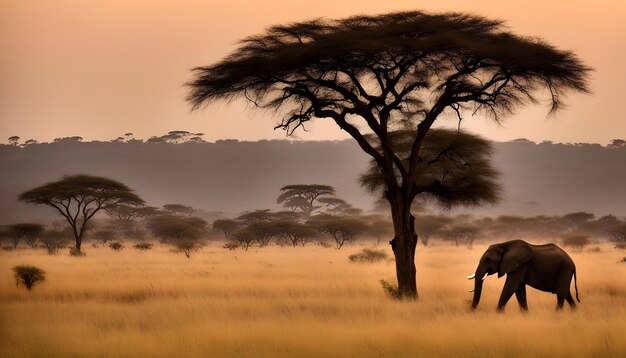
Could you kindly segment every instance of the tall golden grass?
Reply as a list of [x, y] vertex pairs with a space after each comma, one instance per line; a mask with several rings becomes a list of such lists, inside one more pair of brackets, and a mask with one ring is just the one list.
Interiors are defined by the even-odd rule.
[[[348, 263], [347, 256], [363, 248], [356, 245], [339, 250], [318, 247], [253, 249], [248, 252], [224, 250], [214, 243], [188, 259], [163, 247], [143, 253], [128, 249], [118, 253], [105, 248], [87, 248], [87, 257], [49, 256], [42, 251], [22, 250], [0, 253], [0, 357], [90, 357], [94, 356], [163, 357], [469, 357], [626, 357], [626, 264], [617, 263], [625, 254], [605, 244], [600, 252], [570, 252], [578, 266], [578, 284], [582, 302], [573, 313], [568, 307], [562, 312], [555, 311], [556, 296], [531, 289], [527, 292], [530, 312], [521, 314], [514, 297], [503, 314], [495, 313], [495, 307], [504, 279], [487, 278], [480, 307], [473, 313], [469, 309], [471, 282], [464, 277], [473, 271], [486, 246], [476, 246], [471, 250], [449, 246], [419, 247], [417, 252], [419, 302], [400, 302], [389, 299], [380, 287], [379, 278], [394, 282], [394, 262], [371, 264]], [[47, 270], [48, 282], [30, 292], [14, 285], [11, 268], [19, 264], [33, 264]]]

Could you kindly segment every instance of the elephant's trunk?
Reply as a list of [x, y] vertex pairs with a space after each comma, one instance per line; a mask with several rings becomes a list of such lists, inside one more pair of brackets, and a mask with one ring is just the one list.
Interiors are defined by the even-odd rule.
[[482, 267], [482, 265], [479, 265], [475, 273], [474, 280], [473, 300], [470, 308], [475, 309], [479, 303], [481, 295], [483, 283], [483, 279], [487, 272], [486, 268]]

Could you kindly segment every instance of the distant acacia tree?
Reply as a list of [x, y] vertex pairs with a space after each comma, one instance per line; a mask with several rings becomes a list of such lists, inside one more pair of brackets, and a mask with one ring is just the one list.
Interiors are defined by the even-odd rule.
[[354, 241], [357, 236], [363, 233], [368, 229], [367, 225], [363, 220], [356, 218], [352, 218], [338, 217], [326, 215], [320, 215], [311, 219], [308, 223], [312, 226], [317, 228], [320, 234], [331, 237], [335, 241], [337, 249], [341, 249], [346, 243]]
[[71, 237], [71, 233], [58, 230], [45, 230], [40, 237], [40, 241], [50, 255], [55, 254], [62, 248], [66, 246], [69, 242], [68, 238]]
[[120, 221], [131, 222], [140, 219], [149, 217], [158, 213], [158, 209], [154, 207], [149, 206], [145, 206], [141, 204], [127, 205], [122, 204], [106, 208], [107, 215], [108, 214], [113, 218]]
[[189, 206], [184, 205], [180, 204], [165, 204], [162, 209], [166, 212], [177, 215], [194, 215], [196, 211], [195, 209]]
[[106, 245], [117, 237], [116, 232], [116, 231], [113, 227], [109, 226], [102, 228], [93, 232], [92, 236], [99, 244]]
[[280, 189], [282, 193], [278, 197], [277, 202], [287, 208], [294, 210], [298, 210], [306, 214], [310, 214], [315, 210], [321, 206], [316, 204], [316, 200], [320, 200], [324, 197], [334, 196], [335, 190], [332, 186], [315, 184], [298, 184], [296, 185], [289, 185], [285, 186]]
[[77, 143], [82, 141], [83, 139], [82, 137], [78, 136], [69, 136], [71, 137], [66, 137], [56, 138], [52, 141], [55, 143]]
[[151, 232], [157, 237], [161, 238], [162, 242], [171, 245], [175, 252], [183, 253], [189, 259], [191, 254], [199, 250], [202, 246], [202, 239], [207, 233], [207, 228], [208, 224], [203, 219], [196, 217], [181, 216], [169, 214], [161, 214], [163, 215], [154, 216], [149, 220], [148, 225]]
[[225, 247], [231, 249], [239, 247], [243, 248], [246, 251], [251, 247], [253, 243], [257, 241], [257, 238], [254, 232], [250, 228], [246, 226], [238, 229], [230, 236], [229, 241]]
[[9, 145], [16, 146], [20, 145], [19, 144], [20, 137], [18, 136], [12, 136], [8, 138]]
[[264, 209], [260, 210], [256, 210], [244, 213], [235, 219], [244, 224], [250, 224], [255, 222], [259, 222], [268, 221], [272, 219], [272, 214], [269, 209]]
[[239, 222], [229, 219], [218, 219], [213, 222], [212, 226], [214, 231], [220, 231], [223, 233], [226, 240], [229, 240], [231, 234], [237, 230], [240, 226]]
[[357, 216], [361, 214], [362, 210], [353, 206], [344, 200], [339, 198], [333, 197], [323, 197], [318, 199], [318, 202], [323, 206], [322, 209], [324, 213], [333, 215], [344, 216]]
[[202, 137], [205, 133], [195, 133], [184, 131], [176, 130], [178, 131], [171, 131], [167, 134], [159, 137], [154, 136], [148, 139], [146, 143], [159, 143], [178, 144], [192, 142], [204, 142]]
[[44, 226], [40, 224], [30, 223], [20, 223], [16, 224], [8, 225], [5, 233], [9, 238], [15, 249], [21, 240], [24, 240], [32, 249], [36, 246], [38, 238], [44, 230]]
[[125, 185], [114, 180], [101, 177], [85, 175], [64, 176], [61, 180], [45, 184], [20, 194], [19, 200], [29, 203], [39, 205], [43, 204], [54, 208], [66, 219], [70, 226], [75, 240], [74, 254], [81, 255], [81, 246], [88, 222], [97, 213], [101, 210], [111, 208], [118, 205], [141, 205], [145, 202]]
[[445, 228], [445, 226], [453, 222], [453, 219], [449, 217], [438, 215], [422, 215], [416, 218], [416, 226], [422, 242], [424, 246], [427, 246], [429, 242], [431, 237], [436, 234], [441, 230]]
[[[330, 120], [356, 140], [361, 149], [375, 160], [384, 181], [384, 196], [390, 205], [394, 230], [392, 246], [395, 257], [399, 295], [406, 298], [417, 298], [414, 257], [417, 241], [411, 204], [420, 191], [424, 158], [422, 152], [427, 135], [436, 120], [448, 114], [457, 116], [460, 124], [467, 114], [485, 114], [497, 120], [526, 104], [539, 102], [538, 94], [547, 94], [551, 113], [561, 108], [563, 96], [569, 91], [588, 92], [588, 76], [590, 69], [570, 51], [562, 51], [540, 39], [511, 34], [501, 21], [463, 13], [432, 14], [414, 11], [371, 16], [358, 16], [337, 20], [321, 19], [271, 27], [262, 34], [245, 38], [233, 53], [211, 66], [195, 68], [187, 99], [195, 109], [212, 102], [243, 97], [258, 106], [286, 114], [277, 128], [285, 129], [289, 135], [315, 117]], [[408, 152], [397, 152], [391, 133], [398, 129], [410, 130], [412, 141]], [[372, 134], [369, 140], [364, 133]]]
[[254, 240], [258, 243], [259, 247], [264, 247], [270, 244], [271, 240], [277, 233], [273, 222], [265, 221], [260, 222], [255, 222], [248, 225], [246, 229], [252, 233]]
[[298, 222], [291, 221], [285, 220], [280, 220], [271, 223], [273, 229], [276, 234], [280, 236], [284, 240], [288, 241], [293, 247], [300, 245], [305, 246], [309, 239], [315, 235], [313, 228], [309, 225]]
[[457, 246], [463, 244], [470, 248], [472, 247], [473, 243], [480, 233], [480, 228], [475, 225], [471, 224], [459, 223], [439, 230], [436, 234], [444, 240], [451, 241]]

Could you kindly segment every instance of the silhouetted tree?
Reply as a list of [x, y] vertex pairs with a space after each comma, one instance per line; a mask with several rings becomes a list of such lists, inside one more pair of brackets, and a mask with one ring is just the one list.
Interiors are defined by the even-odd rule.
[[205, 133], [193, 133], [186, 131], [171, 131], [167, 134], [159, 137], [154, 136], [148, 139], [146, 143], [160, 143], [179, 144], [189, 142], [204, 142], [202, 137]]
[[461, 245], [459, 244], [464, 244], [470, 248], [472, 247], [474, 241], [480, 233], [480, 228], [472, 224], [460, 223], [462, 224], [456, 224], [445, 228], [438, 231], [437, 235], [443, 239], [454, 242], [456, 247]]
[[148, 218], [152, 215], [158, 214], [158, 208], [148, 206], [140, 205], [126, 205], [120, 204], [106, 209], [107, 214], [116, 220], [129, 222], [144, 218]]
[[195, 213], [195, 209], [189, 206], [187, 206], [180, 204], [165, 204], [162, 209], [166, 212], [177, 215], [194, 215]]
[[[411, 204], [420, 191], [416, 180], [421, 176], [422, 150], [425, 139], [431, 127], [443, 113], [458, 115], [459, 125], [465, 113], [485, 113], [497, 120], [525, 104], [539, 102], [536, 93], [548, 93], [551, 113], [561, 107], [563, 95], [568, 91], [588, 92], [588, 74], [590, 70], [572, 52], [560, 50], [539, 39], [510, 34], [501, 21], [462, 13], [429, 14], [416, 11], [372, 16], [359, 16], [338, 20], [318, 20], [274, 26], [264, 33], [244, 39], [235, 51], [218, 63], [195, 69], [187, 99], [194, 109], [211, 102], [243, 97], [257, 106], [287, 113], [277, 128], [285, 129], [288, 134], [315, 118], [326, 118], [333, 121], [356, 140], [361, 149], [373, 158], [384, 178], [386, 198], [390, 203], [395, 234], [392, 241], [399, 291], [403, 297], [417, 298], [414, 257], [417, 241], [411, 209]], [[401, 126], [412, 132], [413, 140], [407, 158], [396, 151], [389, 133]], [[364, 134], [370, 130], [374, 135], [368, 140]]]
[[102, 228], [93, 232], [92, 237], [99, 243], [103, 245], [107, 245], [109, 241], [113, 240], [117, 237], [116, 232], [114, 228], [110, 226], [109, 226]]
[[20, 137], [18, 136], [12, 136], [8, 138], [9, 145], [16, 146], [20, 145], [19, 144]]
[[30, 223], [20, 223], [16, 224], [8, 225], [6, 233], [8, 237], [9, 237], [14, 248], [16, 248], [21, 240], [24, 240], [30, 248], [34, 248], [40, 235], [44, 230], [44, 226], [40, 224]]
[[230, 236], [229, 241], [225, 247], [231, 249], [238, 247], [242, 247], [246, 252], [252, 244], [256, 241], [256, 236], [254, 232], [250, 228], [246, 226], [241, 228], [237, 230]]
[[169, 214], [155, 215], [148, 221], [148, 226], [150, 230], [155, 236], [160, 238], [164, 242], [174, 247], [172, 251], [182, 253], [189, 259], [192, 253], [198, 251], [202, 246], [201, 238], [207, 234], [207, 223], [203, 219], [196, 217], [181, 216]]
[[66, 246], [69, 242], [69, 238], [72, 234], [68, 231], [64, 232], [59, 230], [45, 230], [40, 237], [40, 241], [47, 250], [47, 253], [51, 255], [56, 253], [62, 248]]
[[224, 235], [225, 239], [227, 240], [229, 239], [231, 234], [237, 230], [240, 226], [240, 225], [237, 221], [228, 219], [218, 219], [213, 222], [212, 226], [214, 231], [221, 231]]
[[619, 148], [626, 147], [626, 140], [620, 139], [613, 139], [609, 145], [606, 147], [611, 148]]
[[322, 196], [333, 196], [336, 190], [332, 187], [327, 185], [311, 184], [298, 184], [296, 185], [288, 185], [281, 188], [281, 193], [277, 200], [277, 203], [281, 204], [285, 207], [294, 210], [298, 210], [308, 215], [321, 206], [315, 204], [316, 200], [322, 199]]
[[323, 197], [318, 199], [318, 201], [322, 206], [322, 211], [327, 214], [341, 216], [357, 216], [361, 214], [362, 210], [354, 207], [350, 204], [344, 200], [339, 198], [333, 197]]
[[452, 223], [453, 219], [449, 217], [438, 215], [421, 215], [415, 218], [415, 224], [418, 233], [424, 246], [427, 246], [430, 240], [430, 238], [444, 228], [449, 224]]
[[47, 205], [56, 209], [68, 222], [72, 230], [75, 241], [74, 253], [80, 256], [82, 241], [90, 219], [101, 210], [111, 208], [118, 205], [141, 205], [145, 202], [124, 184], [107, 178], [85, 175], [64, 176], [60, 181], [45, 184], [20, 194], [19, 199], [28, 203]]
[[52, 141], [55, 143], [75, 143], [80, 142], [84, 139], [82, 137], [78, 136], [69, 136], [71, 137], [66, 137], [56, 138]]
[[236, 220], [246, 225], [255, 222], [268, 221], [272, 219], [272, 214], [269, 209], [264, 209], [262, 210], [257, 210], [245, 213], [236, 218]]
[[188, 258], [190, 258], [192, 253], [199, 251], [202, 247], [202, 243], [200, 241], [192, 239], [182, 239], [172, 243], [173, 247], [172, 251], [184, 254]]
[[313, 228], [306, 224], [298, 222], [283, 220], [270, 223], [273, 231], [280, 236], [284, 240], [290, 243], [294, 247], [300, 245], [305, 246], [309, 239], [313, 237], [315, 233]]
[[335, 241], [337, 249], [341, 249], [345, 244], [354, 240], [358, 234], [364, 233], [367, 229], [367, 224], [363, 221], [357, 218], [348, 218], [325, 215], [318, 215], [310, 220], [309, 223], [311, 226], [316, 227], [321, 234], [330, 237]]

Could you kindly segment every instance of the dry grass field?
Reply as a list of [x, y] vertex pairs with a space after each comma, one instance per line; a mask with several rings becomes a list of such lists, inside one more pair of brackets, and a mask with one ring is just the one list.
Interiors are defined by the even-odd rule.
[[[394, 263], [364, 264], [348, 263], [347, 256], [363, 247], [352, 246], [339, 250], [317, 247], [252, 249], [248, 252], [226, 250], [214, 243], [188, 259], [161, 246], [143, 254], [131, 249], [115, 252], [107, 248], [86, 247], [87, 257], [73, 258], [64, 253], [49, 257], [44, 251], [20, 250], [0, 253], [0, 357], [405, 357], [626, 357], [626, 264], [617, 263], [626, 254], [607, 245], [599, 252], [570, 252], [578, 267], [578, 283], [582, 303], [576, 311], [555, 312], [556, 296], [530, 289], [528, 295], [530, 311], [522, 315], [513, 297], [503, 315], [494, 311], [503, 280], [492, 276], [487, 279], [480, 307], [473, 313], [468, 308], [472, 283], [464, 277], [473, 271], [485, 247], [478, 245], [471, 250], [448, 246], [419, 247], [417, 252], [419, 302], [397, 302], [386, 297], [378, 281], [382, 278], [394, 282]], [[30, 291], [14, 285], [11, 268], [19, 264], [33, 264], [46, 270], [49, 282]]]

